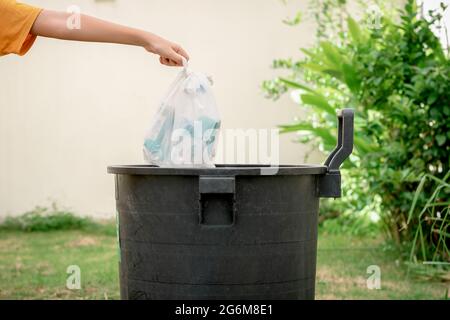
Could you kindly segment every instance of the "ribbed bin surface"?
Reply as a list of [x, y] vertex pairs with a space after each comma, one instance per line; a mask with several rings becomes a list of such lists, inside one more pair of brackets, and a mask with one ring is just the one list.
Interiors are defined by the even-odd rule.
[[174, 169], [139, 166], [116, 167], [108, 168], [110, 173], [116, 173], [116, 199], [119, 224], [121, 298], [126, 299], [313, 299], [316, 266], [317, 221], [319, 199], [317, 193], [317, 176], [325, 172], [325, 166], [282, 166], [276, 175], [260, 175], [260, 168], [242, 166], [211, 169]]

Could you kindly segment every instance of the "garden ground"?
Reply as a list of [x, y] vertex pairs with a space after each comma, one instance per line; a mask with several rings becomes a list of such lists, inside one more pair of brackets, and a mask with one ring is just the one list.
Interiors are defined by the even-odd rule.
[[[116, 238], [112, 229], [108, 232], [82, 231], [77, 230], [67, 231], [34, 232], [0, 231], [0, 299], [119, 299], [117, 260], [118, 255]], [[316, 294], [316, 299], [442, 299], [448, 294], [449, 282], [431, 281], [408, 276], [405, 265], [396, 258], [398, 254], [384, 244], [381, 238], [370, 238], [352, 237], [344, 235], [334, 235], [321, 232], [319, 240]], [[81, 290], [66, 290], [67, 269], [68, 265], [78, 265], [81, 269]], [[371, 265], [379, 266], [381, 273], [381, 290], [368, 290], [367, 285], [367, 268]]]

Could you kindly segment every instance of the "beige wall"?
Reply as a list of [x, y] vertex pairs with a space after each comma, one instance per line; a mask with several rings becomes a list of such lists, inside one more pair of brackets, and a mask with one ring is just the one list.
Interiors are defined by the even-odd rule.
[[[178, 71], [160, 66], [156, 58], [139, 48], [122, 46], [66, 42], [40, 38], [25, 58], [12, 55], [0, 58], [0, 216], [18, 214], [37, 205], [44, 205], [53, 201], [80, 214], [110, 217], [114, 214], [114, 200], [113, 177], [105, 173], [108, 164], [134, 164], [143, 162], [141, 147], [145, 131], [160, 99]], [[314, 31], [311, 23], [304, 23], [300, 28], [291, 28], [281, 23], [282, 19], [294, 15], [297, 10], [306, 8], [306, 1], [292, 1], [286, 6], [277, 0], [170, 0], [62, 1], [29, 0], [25, 2], [52, 9], [64, 10], [71, 4], [79, 5], [83, 12], [159, 33], [184, 45], [191, 55], [191, 68], [212, 74], [215, 81], [214, 90], [223, 118], [224, 128], [272, 128], [278, 124], [288, 122], [299, 115], [298, 107], [286, 97], [276, 103], [264, 99], [259, 87], [262, 80], [270, 78], [275, 74], [269, 67], [273, 58], [296, 55], [299, 47], [312, 43]], [[304, 149], [291, 141], [294, 135], [281, 137], [281, 161], [285, 163], [303, 163]], [[322, 161], [320, 157], [310, 161]]]

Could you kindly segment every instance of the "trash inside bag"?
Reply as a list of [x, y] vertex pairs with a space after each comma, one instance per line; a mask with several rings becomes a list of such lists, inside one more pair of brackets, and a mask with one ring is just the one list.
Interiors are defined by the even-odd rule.
[[183, 60], [184, 66], [162, 101], [150, 128], [145, 137], [144, 146], [144, 158], [150, 164], [165, 167], [176, 167], [180, 166], [197, 167], [214, 167], [214, 160], [221, 120], [211, 87], [212, 83], [211, 79], [201, 73], [191, 71], [187, 66], [187, 62]]

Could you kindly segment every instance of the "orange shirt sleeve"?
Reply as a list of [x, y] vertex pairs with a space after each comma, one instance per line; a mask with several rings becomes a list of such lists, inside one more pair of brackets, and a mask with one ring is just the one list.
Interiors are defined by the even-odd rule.
[[32, 27], [32, 26], [42, 9], [24, 4], [18, 3], [14, 0], [0, 0], [0, 56], [12, 53], [23, 55], [29, 50], [37, 37], [29, 33]]

